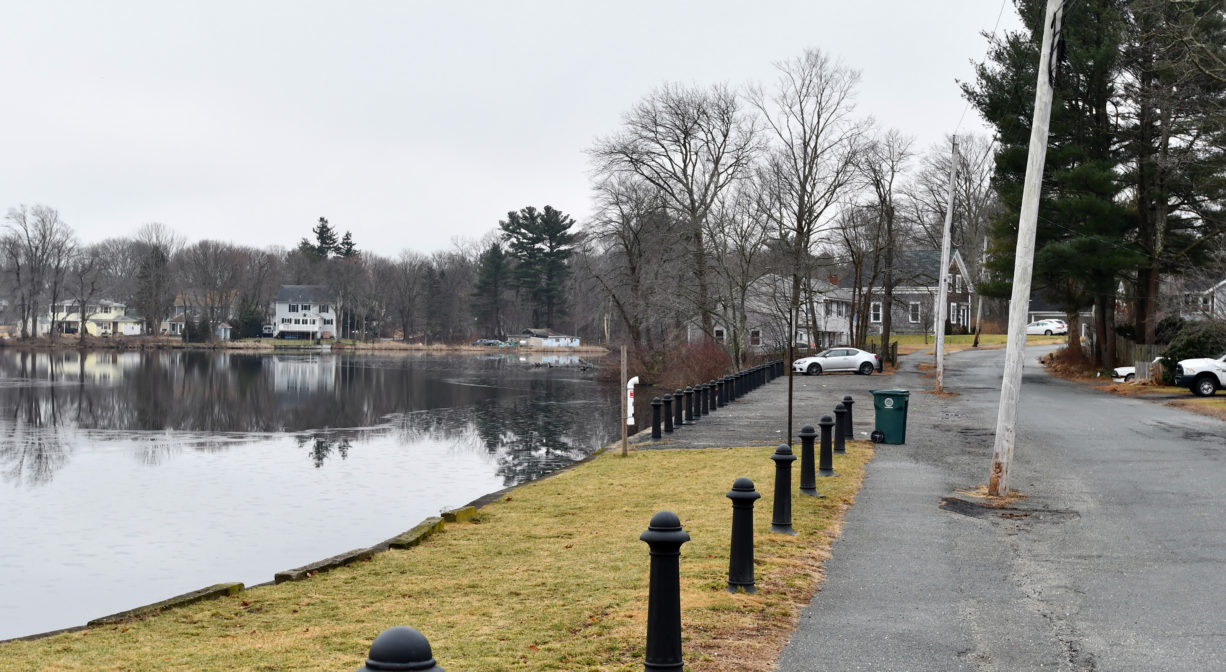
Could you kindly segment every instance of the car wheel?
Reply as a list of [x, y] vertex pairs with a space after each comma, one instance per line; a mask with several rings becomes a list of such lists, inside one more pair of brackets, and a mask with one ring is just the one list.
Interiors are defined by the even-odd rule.
[[1135, 379], [1135, 374], [1127, 374], [1124, 378], [1125, 383], [1131, 382]]
[[1211, 396], [1216, 392], [1217, 386], [1215, 380], [1210, 376], [1206, 375], [1196, 380], [1192, 388], [1192, 392], [1197, 396]]
[[811, 363], [808, 367], [806, 371], [806, 375], [820, 375], [822, 370], [820, 365], [816, 363]]
[[1046, 329], [1044, 333], [1046, 336], [1050, 336], [1053, 335], [1053, 332], [1049, 329], [1047, 331]]
[[860, 365], [859, 370], [860, 375], [870, 375], [874, 372], [874, 367], [872, 363], [868, 362], [865, 362]]

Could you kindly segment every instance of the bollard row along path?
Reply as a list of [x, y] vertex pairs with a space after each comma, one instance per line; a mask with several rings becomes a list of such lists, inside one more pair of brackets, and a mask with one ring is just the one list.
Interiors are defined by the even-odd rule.
[[[788, 385], [781, 362], [770, 362], [736, 376], [679, 391], [673, 398], [653, 399], [653, 429], [635, 434], [634, 441], [639, 448], [698, 448], [749, 445], [779, 445], [771, 459], [776, 462], [771, 533], [792, 534], [791, 505], [792, 464], [795, 460], [786, 435]], [[798, 433], [802, 451], [799, 480], [802, 495], [821, 497], [815, 486], [816, 476], [833, 476], [831, 454], [844, 452], [844, 440], [867, 439], [873, 423], [871, 416], [855, 422], [852, 409], [856, 398], [869, 399], [870, 377], [796, 377], [793, 381], [793, 425], [805, 424]], [[678, 599], [680, 546], [690, 539], [677, 516], [669, 510], [657, 513], [640, 539], [649, 545], [651, 568], [645, 671], [683, 669], [680, 606]], [[737, 477], [726, 496], [733, 502], [733, 521], [729, 551], [728, 591], [754, 592], [752, 507], [760, 496], [751, 480]], [[367, 662], [358, 672], [381, 670], [421, 670], [442, 672], [423, 633], [398, 625], [383, 632], [374, 640]]]

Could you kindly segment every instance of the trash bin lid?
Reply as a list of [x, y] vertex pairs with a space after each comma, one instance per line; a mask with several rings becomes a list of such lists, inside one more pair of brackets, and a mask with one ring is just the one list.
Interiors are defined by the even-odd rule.
[[886, 390], [870, 390], [870, 393], [875, 396], [879, 395], [884, 396], [909, 396], [909, 390], [897, 389], [888, 389]]

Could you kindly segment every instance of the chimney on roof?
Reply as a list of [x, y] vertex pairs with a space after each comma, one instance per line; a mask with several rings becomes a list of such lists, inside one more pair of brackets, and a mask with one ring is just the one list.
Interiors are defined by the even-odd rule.
[[837, 285], [839, 280], [837, 274], [830, 274], [828, 277], [828, 282], [833, 285]]

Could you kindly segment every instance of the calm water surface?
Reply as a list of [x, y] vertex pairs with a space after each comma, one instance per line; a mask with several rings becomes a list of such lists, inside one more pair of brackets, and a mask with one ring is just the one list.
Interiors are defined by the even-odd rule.
[[0, 639], [82, 624], [87, 620], [223, 581], [266, 582], [277, 572], [394, 536], [430, 516], [506, 486], [528, 481], [585, 456], [618, 436], [618, 390], [594, 383], [589, 373], [516, 356], [237, 355], [196, 352], [126, 353], [37, 353], [0, 351], [0, 586]]

